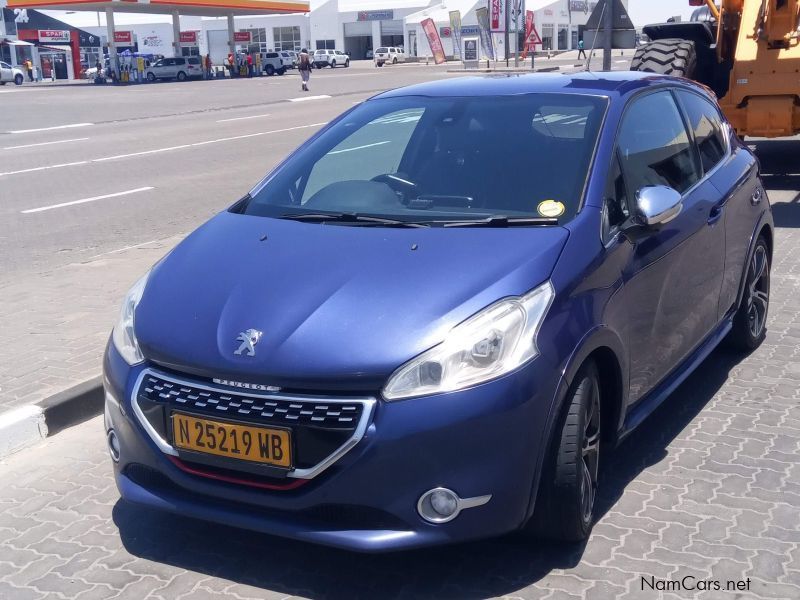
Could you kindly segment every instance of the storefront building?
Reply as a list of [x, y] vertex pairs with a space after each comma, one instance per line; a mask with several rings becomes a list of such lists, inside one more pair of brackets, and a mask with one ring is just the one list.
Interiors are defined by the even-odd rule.
[[90, 60], [100, 51], [100, 39], [94, 35], [32, 9], [15, 13], [18, 40], [27, 42], [37, 48], [36, 58], [29, 56], [43, 79], [72, 79], [81, 76], [82, 71], [91, 64], [83, 59]]

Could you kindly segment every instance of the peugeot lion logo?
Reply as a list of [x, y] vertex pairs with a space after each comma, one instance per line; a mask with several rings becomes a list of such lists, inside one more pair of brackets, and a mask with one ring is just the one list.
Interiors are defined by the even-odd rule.
[[255, 356], [255, 346], [258, 342], [263, 332], [253, 329], [249, 329], [240, 333], [236, 339], [236, 341], [240, 341], [241, 343], [237, 350], [233, 353], [236, 355], [242, 355], [244, 351], [247, 356]]

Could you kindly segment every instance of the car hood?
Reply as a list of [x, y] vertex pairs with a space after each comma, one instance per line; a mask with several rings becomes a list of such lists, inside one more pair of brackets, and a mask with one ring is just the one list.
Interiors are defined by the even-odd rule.
[[[548, 278], [569, 234], [562, 227], [470, 228], [387, 228], [314, 224], [222, 212], [189, 236], [153, 269], [135, 315], [136, 336], [146, 358], [161, 365], [197, 375], [302, 389], [378, 390], [398, 366], [441, 341], [452, 327], [500, 298], [523, 294]], [[251, 357], [237, 338], [251, 328], [262, 332]]]

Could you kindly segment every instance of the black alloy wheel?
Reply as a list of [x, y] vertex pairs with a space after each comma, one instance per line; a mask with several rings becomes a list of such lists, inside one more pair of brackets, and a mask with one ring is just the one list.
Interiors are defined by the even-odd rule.
[[588, 537], [593, 521], [597, 495], [600, 458], [602, 425], [601, 412], [601, 396], [597, 367], [591, 360], [582, 366], [576, 375], [565, 397], [561, 416], [555, 427], [538, 492], [534, 515], [525, 529], [538, 536], [564, 542], [575, 542], [584, 540]]
[[741, 303], [734, 317], [732, 329], [727, 340], [730, 346], [737, 350], [744, 351], [752, 351], [760, 345], [766, 336], [766, 324], [769, 306], [770, 282], [770, 258], [767, 243], [763, 237], [759, 237], [748, 264]]

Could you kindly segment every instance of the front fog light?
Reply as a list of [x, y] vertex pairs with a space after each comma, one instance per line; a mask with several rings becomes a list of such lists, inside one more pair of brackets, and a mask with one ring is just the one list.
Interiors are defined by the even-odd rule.
[[459, 504], [459, 498], [455, 493], [448, 489], [444, 488], [436, 488], [427, 492], [420, 497], [417, 508], [419, 513], [423, 519], [433, 523], [445, 523], [455, 518], [460, 511]]

